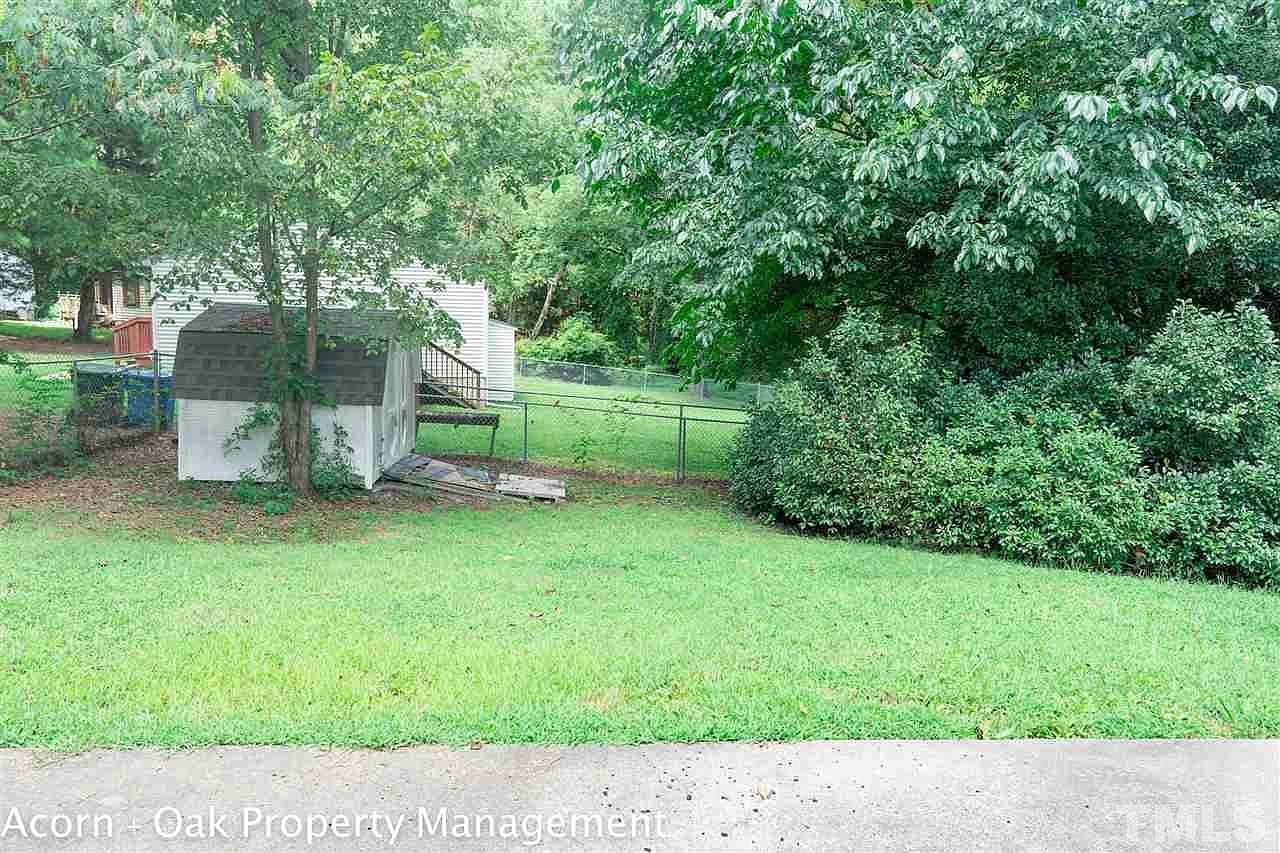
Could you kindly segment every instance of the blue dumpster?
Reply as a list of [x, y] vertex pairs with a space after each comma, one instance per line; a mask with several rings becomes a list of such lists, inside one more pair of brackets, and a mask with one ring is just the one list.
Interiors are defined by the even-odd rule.
[[[134, 368], [124, 370], [124, 385], [126, 400], [126, 420], [130, 425], [148, 426], [154, 423], [154, 407], [153, 398], [155, 394], [156, 380], [153, 369]], [[158, 381], [161, 412], [163, 420], [163, 428], [167, 430], [172, 428], [174, 419], [174, 400], [172, 396], [172, 375], [161, 370]]]

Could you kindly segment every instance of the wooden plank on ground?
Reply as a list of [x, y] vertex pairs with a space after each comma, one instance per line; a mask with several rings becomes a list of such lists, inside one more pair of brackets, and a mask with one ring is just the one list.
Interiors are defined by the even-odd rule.
[[566, 485], [564, 481], [507, 474], [502, 474], [496, 486], [496, 491], [501, 494], [530, 499], [547, 500], [554, 502], [558, 502], [566, 498]]
[[564, 481], [510, 474], [503, 474], [496, 480], [484, 469], [456, 465], [417, 454], [410, 454], [383, 471], [383, 479], [434, 489], [447, 494], [493, 499], [510, 498], [531, 499], [558, 502], [566, 498], [566, 485]]

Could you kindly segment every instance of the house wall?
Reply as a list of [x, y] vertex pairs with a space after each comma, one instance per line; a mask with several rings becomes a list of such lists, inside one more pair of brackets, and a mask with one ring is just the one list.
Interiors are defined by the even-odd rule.
[[[460, 348], [441, 344], [446, 349], [481, 372], [486, 379], [489, 375], [488, 348], [489, 293], [483, 285], [455, 283], [448, 284], [443, 290], [430, 290], [429, 296], [460, 325], [464, 341]], [[403, 273], [421, 282], [421, 287], [430, 288], [439, 279], [430, 272], [419, 268], [415, 270], [398, 271], [397, 275]]]
[[[490, 369], [488, 364], [489, 296], [486, 286], [452, 281], [438, 271], [416, 265], [396, 270], [393, 274], [399, 280], [420, 285], [437, 304], [459, 323], [465, 342], [462, 347], [452, 351], [487, 377]], [[162, 353], [175, 353], [179, 330], [212, 303], [257, 302], [256, 295], [248, 288], [226, 289], [209, 287], [163, 295], [156, 298], [153, 308], [153, 338], [156, 350]], [[153, 263], [153, 274], [157, 277], [168, 275], [175, 266], [171, 260]], [[189, 302], [188, 308], [179, 306]], [[343, 303], [335, 307], [349, 307]]]
[[[137, 306], [125, 306], [124, 301], [124, 286], [118, 277], [114, 277], [112, 287], [112, 300], [111, 311], [113, 323], [117, 323], [140, 317], [151, 316], [152, 312], [150, 303], [151, 293], [151, 282], [143, 280], [141, 291], [141, 297]], [[176, 335], [174, 339], [176, 347]]]
[[[231, 481], [239, 480], [242, 472], [251, 469], [257, 471], [257, 479], [276, 479], [262, 477], [260, 469], [271, 439], [271, 429], [259, 429], [232, 452], [225, 452], [224, 442], [249, 415], [254, 403], [182, 399], [178, 405], [178, 476], [180, 480]], [[374, 431], [373, 426], [376, 406], [339, 406], [335, 408], [315, 407], [311, 416], [324, 447], [331, 447], [335, 421], [347, 432], [346, 442], [352, 448], [351, 459], [353, 468], [365, 487], [370, 489], [382, 471], [375, 463]]]
[[489, 400], [511, 401], [514, 397], [513, 391], [501, 389], [514, 389], [515, 355], [515, 327], [491, 319], [488, 324], [488, 336], [489, 348], [487, 359], [489, 367], [488, 380], [490, 389]]

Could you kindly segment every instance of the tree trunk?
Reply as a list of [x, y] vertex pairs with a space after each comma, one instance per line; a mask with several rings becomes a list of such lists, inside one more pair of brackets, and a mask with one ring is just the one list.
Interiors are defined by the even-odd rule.
[[[284, 479], [296, 495], [308, 495], [311, 491], [310, 404], [297, 389], [297, 383], [291, 381], [290, 334], [284, 303], [285, 297], [277, 250], [273, 201], [269, 188], [259, 191], [256, 229], [257, 233], [258, 252], [272, 325], [275, 395], [279, 411], [278, 435], [282, 459]], [[247, 118], [249, 140], [253, 150], [260, 154], [266, 150], [264, 119], [262, 110], [249, 111]], [[251, 76], [259, 80], [265, 77], [264, 57], [265, 41], [262, 25], [258, 23], [252, 28], [253, 54]]]
[[530, 337], [534, 338], [538, 337], [547, 318], [555, 290], [567, 270], [562, 266], [548, 281], [546, 293], [540, 313], [530, 333]]
[[[313, 225], [308, 224], [305, 236], [306, 250], [302, 260], [305, 294], [305, 336], [304, 387], [308, 389], [315, 388], [315, 378], [318, 359], [319, 267], [319, 257], [316, 245], [316, 231]], [[312, 489], [311, 413], [313, 402], [308, 396], [298, 400], [300, 425], [305, 425], [305, 434], [299, 434], [299, 443], [306, 451], [305, 458], [299, 457], [291, 470], [291, 482], [296, 493], [309, 493]]]
[[91, 332], [95, 316], [97, 283], [97, 276], [91, 276], [81, 280], [77, 316], [72, 338], [76, 341], [88, 342], [91, 338]]
[[296, 495], [308, 495], [312, 489], [311, 479], [310, 412], [310, 401], [297, 392], [296, 383], [290, 381], [289, 332], [289, 320], [281, 297], [269, 303], [275, 356], [273, 380], [276, 384], [279, 413], [278, 434], [284, 480]]
[[30, 258], [33, 285], [32, 302], [33, 319], [40, 319], [51, 305], [57, 302], [57, 294], [52, 291], [51, 283], [52, 263], [42, 252], [34, 252]]

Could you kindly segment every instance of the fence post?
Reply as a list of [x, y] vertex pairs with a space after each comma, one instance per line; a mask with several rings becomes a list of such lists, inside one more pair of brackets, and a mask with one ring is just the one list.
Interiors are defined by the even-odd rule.
[[587, 365], [583, 363], [582, 368], [582, 382], [581, 384], [585, 386], [587, 383]]
[[647, 393], [647, 383], [648, 371], [646, 367], [642, 372], [642, 392]]
[[529, 460], [528, 451], [528, 401], [522, 401], [523, 409], [523, 462], [527, 464]]
[[162, 431], [162, 411], [160, 399], [160, 359], [159, 352], [153, 349], [152, 356], [153, 378], [152, 383], [153, 399], [152, 401], [154, 434], [159, 435]]
[[686, 431], [685, 409], [684, 405], [680, 405], [677, 435], [677, 451], [676, 478], [677, 482], [683, 482], [685, 473], [685, 453]]

